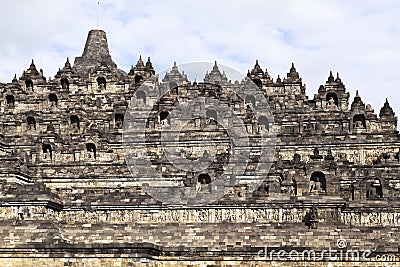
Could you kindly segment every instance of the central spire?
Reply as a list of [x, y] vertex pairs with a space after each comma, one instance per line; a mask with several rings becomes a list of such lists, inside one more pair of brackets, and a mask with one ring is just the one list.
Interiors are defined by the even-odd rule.
[[82, 56], [75, 58], [74, 67], [76, 69], [77, 73], [83, 76], [86, 76], [92, 72], [99, 65], [104, 64], [108, 67], [113, 71], [117, 71], [117, 65], [113, 61], [109, 52], [108, 44], [106, 34], [103, 30], [97, 30], [99, 29], [89, 31], [84, 50]]

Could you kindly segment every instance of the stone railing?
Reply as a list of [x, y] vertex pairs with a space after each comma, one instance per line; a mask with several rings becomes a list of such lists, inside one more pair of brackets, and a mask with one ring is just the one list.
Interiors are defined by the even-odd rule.
[[[266, 208], [254, 207], [240, 208], [236, 207], [232, 208], [191, 208], [171, 209], [163, 208], [135, 209], [103, 210], [98, 209], [86, 210], [65, 210], [58, 212], [42, 206], [4, 206], [0, 208], [0, 220], [17, 219], [31, 220], [40, 219], [52, 220], [71, 224], [80, 223], [220, 223], [224, 222], [241, 223], [274, 223], [281, 222], [304, 223], [310, 208]], [[400, 211], [352, 211], [354, 210], [343, 211], [333, 208], [328, 208], [324, 209], [318, 209], [318, 222], [335, 223], [341, 223], [352, 226], [391, 226], [396, 227], [400, 226]]]
[[392, 212], [385, 211], [377, 212], [373, 212], [367, 211], [369, 212], [355, 211], [346, 211], [341, 213], [341, 222], [348, 225], [357, 226], [391, 226], [395, 227], [400, 226], [400, 211]]
[[47, 208], [43, 206], [2, 206], [4, 207], [0, 207], [0, 220], [17, 219], [27, 219], [31, 220], [36, 218], [53, 219], [54, 219], [58, 212], [56, 212], [51, 209]]

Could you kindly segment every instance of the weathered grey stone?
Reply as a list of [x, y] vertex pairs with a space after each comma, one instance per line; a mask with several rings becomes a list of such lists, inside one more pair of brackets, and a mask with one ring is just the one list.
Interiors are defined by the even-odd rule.
[[[370, 105], [364, 103], [358, 92], [352, 101], [339, 75], [330, 74], [313, 98], [309, 99], [299, 73], [293, 63], [285, 78], [272, 79], [267, 71], [263, 71], [258, 61], [247, 75], [262, 91], [274, 116], [274, 122], [257, 120], [249, 107], [261, 104], [251, 94], [242, 99], [229, 90], [246, 87], [246, 80], [233, 82], [215, 64], [203, 81], [192, 81], [174, 64], [171, 71], [157, 81], [155, 89], [170, 90], [155, 106], [149, 116], [140, 113], [147, 121], [147, 154], [158, 172], [181, 187], [194, 187], [198, 190], [212, 190], [207, 185], [222, 174], [231, 155], [230, 140], [226, 130], [218, 122], [217, 113], [209, 111], [204, 119], [195, 119], [181, 129], [180, 153], [193, 160], [211, 153], [191, 148], [207, 137], [218, 140], [220, 147], [210, 167], [202, 173], [184, 171], [169, 163], [159, 146], [162, 128], [171, 127], [168, 115], [174, 104], [201, 96], [216, 99], [228, 104], [244, 123], [250, 142], [255, 145], [262, 132], [277, 130], [276, 150], [269, 173], [254, 173], [260, 155], [253, 149], [245, 176], [262, 175], [263, 181], [253, 193], [245, 182], [235, 185], [222, 199], [202, 207], [184, 207], [168, 205], [148, 195], [127, 169], [122, 143], [124, 115], [131, 100], [139, 107], [145, 103], [154, 103], [154, 95], [146, 95], [138, 88], [156, 73], [149, 58], [144, 64], [141, 55], [127, 75], [117, 67], [110, 56], [105, 31], [94, 30], [89, 33], [82, 57], [76, 57], [73, 68], [68, 59], [52, 80], [46, 80], [32, 61], [28, 69], [9, 83], [1, 83], [0, 152], [0, 247], [3, 257], [21, 257], [20, 261], [10, 260], [14, 266], [27, 266], [26, 254], [34, 257], [29, 264], [44, 263], [39, 257], [66, 257], [61, 261], [47, 260], [58, 266], [109, 266], [111, 261], [79, 260], [80, 257], [127, 258], [118, 262], [119, 266], [132, 266], [140, 262], [154, 266], [196, 263], [221, 265], [225, 264], [240, 265], [294, 266], [278, 260], [257, 262], [257, 253], [264, 248], [302, 251], [312, 249], [319, 253], [329, 248], [337, 249], [337, 240], [347, 240], [347, 249], [371, 250], [378, 255], [399, 257], [400, 198], [399, 159], [400, 140], [397, 128], [397, 119], [387, 99], [377, 116]], [[299, 265], [323, 266], [304, 259]], [[359, 261], [345, 266], [370, 266]], [[141, 171], [139, 164], [134, 170]]]

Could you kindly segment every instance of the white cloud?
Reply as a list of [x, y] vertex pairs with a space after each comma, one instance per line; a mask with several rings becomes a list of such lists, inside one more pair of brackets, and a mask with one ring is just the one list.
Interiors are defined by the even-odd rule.
[[[396, 113], [400, 115], [400, 80], [399, 71], [400, 53], [398, 47], [400, 40], [400, 25], [398, 17], [400, 2], [396, 1], [249, 1], [134, 1], [124, 0], [116, 1], [100, 1], [100, 27], [106, 30], [113, 60], [125, 71], [136, 62], [140, 53], [144, 58], [151, 56], [153, 64], [158, 71], [170, 66], [175, 59], [178, 63], [193, 61], [217, 61], [246, 73], [248, 69], [253, 67], [255, 59], [259, 59], [261, 66], [275, 78], [279, 74], [284, 77], [293, 61], [307, 86], [307, 94], [312, 98], [319, 85], [325, 82], [330, 70], [340, 72], [342, 79], [354, 97], [354, 90], [359, 89], [364, 102], [371, 103], [377, 113], [387, 96]], [[28, 66], [33, 57], [38, 68], [43, 68], [47, 76], [53, 76], [68, 56], [71, 60], [82, 53], [88, 30], [96, 27], [96, 17], [97, 1], [74, 0], [70, 1], [56, 1], [46, 0], [26, 1], [18, 0], [3, 5], [0, 9], [1, 26], [0, 59], [0, 81], [9, 82], [15, 73], [19, 76]]]

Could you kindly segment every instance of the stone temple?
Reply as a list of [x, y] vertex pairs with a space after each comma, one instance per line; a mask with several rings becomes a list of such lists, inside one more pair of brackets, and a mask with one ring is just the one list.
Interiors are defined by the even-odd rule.
[[[209, 190], [208, 185], [223, 173], [231, 152], [229, 136], [212, 111], [206, 114], [208, 120], [197, 120], [183, 129], [182, 142], [188, 145], [182, 153], [186, 157], [199, 158], [194, 149], [196, 138], [207, 136], [218, 141], [219, 147], [210, 166], [201, 172], [182, 171], [170, 164], [158, 146], [162, 127], [170, 125], [169, 114], [176, 103], [198, 95], [226, 102], [244, 122], [250, 141], [255, 141], [263, 132], [276, 131], [276, 143], [269, 173], [262, 173], [262, 182], [253, 192], [246, 183], [237, 183], [219, 200], [199, 207], [167, 204], [151, 196], [134, 180], [127, 166], [122, 143], [125, 113], [131, 100], [140, 105], [154, 100], [140, 89], [145, 81], [154, 77], [155, 71], [149, 58], [144, 61], [141, 57], [128, 73], [119, 69], [109, 53], [106, 32], [92, 29], [88, 35], [82, 56], [66, 61], [53, 78], [46, 79], [33, 61], [19, 78], [16, 74], [10, 83], [1, 83], [0, 172], [0, 266], [307, 266], [337, 266], [339, 261], [345, 262], [343, 266], [398, 266], [390, 260], [400, 260], [399, 242], [400, 234], [400, 139], [395, 115], [387, 100], [378, 112], [362, 101], [361, 92], [351, 98], [339, 76], [331, 73], [312, 98], [308, 98], [302, 79], [293, 64], [285, 77], [274, 79], [257, 62], [242, 81], [231, 81], [217, 64], [205, 74], [203, 81], [191, 81], [176, 65], [163, 77], [158, 77], [157, 87], [171, 90], [154, 107], [146, 125], [148, 154], [140, 156], [149, 158], [155, 170], [183, 187], [196, 187], [200, 190]], [[228, 93], [224, 88], [240, 87], [250, 78], [263, 93], [273, 115], [273, 123], [267, 118], [255, 119], [250, 110], [260, 103], [252, 94], [242, 98]], [[258, 175], [250, 169], [260, 159], [253, 155], [248, 172]], [[288, 257], [289, 251], [298, 251], [296, 260]], [[332, 249], [332, 255], [323, 252]]]

